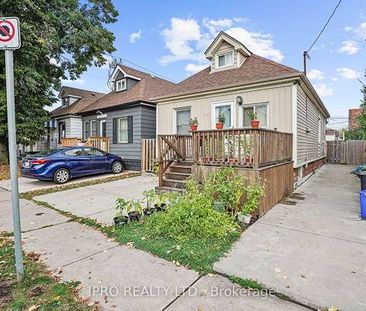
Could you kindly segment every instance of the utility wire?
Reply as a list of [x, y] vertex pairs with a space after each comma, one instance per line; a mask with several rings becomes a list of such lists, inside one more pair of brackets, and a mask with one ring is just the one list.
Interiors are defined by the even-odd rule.
[[326, 23], [314, 41], [311, 45], [307, 50], [306, 52], [309, 53], [310, 51], [316, 43], [326, 28], [330, 21], [334, 15], [336, 11], [341, 3], [342, 0], [339, 0], [338, 4], [337, 4], [332, 13], [328, 19]]

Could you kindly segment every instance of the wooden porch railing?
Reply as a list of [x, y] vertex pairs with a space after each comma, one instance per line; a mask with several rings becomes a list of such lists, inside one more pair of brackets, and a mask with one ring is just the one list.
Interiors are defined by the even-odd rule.
[[159, 174], [159, 185], [163, 184], [162, 183], [164, 174], [171, 164], [176, 160], [183, 160], [192, 158], [192, 135], [158, 135], [158, 148]]
[[89, 137], [85, 143], [85, 145], [84, 146], [97, 148], [106, 152], [109, 152], [110, 148], [110, 138], [108, 137]]
[[62, 138], [61, 141], [61, 145], [64, 147], [68, 147], [81, 145], [81, 139], [79, 138], [74, 137], [72, 138]]
[[227, 129], [223, 130], [211, 130], [197, 131], [192, 133], [193, 152], [193, 161], [198, 164], [219, 165], [226, 165], [253, 168], [257, 168], [277, 163], [288, 161], [292, 159], [292, 134], [263, 129]]
[[218, 130], [198, 131], [192, 133], [193, 149], [193, 162], [198, 164], [219, 165], [225, 165], [255, 168], [288, 161], [292, 159], [292, 134], [263, 129], [229, 129], [225, 130]]

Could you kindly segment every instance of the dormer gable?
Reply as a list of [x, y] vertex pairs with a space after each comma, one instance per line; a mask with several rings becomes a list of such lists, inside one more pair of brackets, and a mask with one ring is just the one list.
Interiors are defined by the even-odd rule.
[[220, 32], [213, 41], [210, 45], [205, 52], [206, 58], [211, 61], [211, 72], [214, 72], [223, 70], [239, 68], [243, 64], [246, 59], [253, 54], [240, 42], [224, 32]]
[[63, 86], [58, 96], [61, 101], [61, 108], [65, 108], [73, 104], [77, 101], [83, 97], [73, 94], [71, 93], [69, 89], [67, 89], [64, 87]]
[[128, 74], [120, 65], [117, 65], [112, 73], [111, 77], [109, 81], [113, 86], [114, 91], [117, 92], [127, 91], [129, 90], [136, 84], [141, 80], [141, 78], [133, 75]]

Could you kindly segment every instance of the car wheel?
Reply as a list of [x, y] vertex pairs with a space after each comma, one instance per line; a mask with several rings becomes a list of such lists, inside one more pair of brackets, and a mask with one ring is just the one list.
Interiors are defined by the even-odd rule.
[[69, 170], [68, 170], [64, 168], [61, 168], [57, 170], [54, 175], [54, 182], [58, 183], [59, 184], [63, 184], [70, 180], [70, 174]]
[[112, 173], [117, 174], [121, 173], [123, 170], [123, 164], [119, 161], [115, 161], [112, 165]]

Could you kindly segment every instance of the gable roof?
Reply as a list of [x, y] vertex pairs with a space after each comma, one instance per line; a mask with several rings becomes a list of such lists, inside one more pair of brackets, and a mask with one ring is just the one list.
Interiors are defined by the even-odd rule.
[[130, 103], [142, 101], [152, 103], [154, 103], [151, 98], [159, 96], [164, 93], [168, 92], [175, 84], [169, 81], [156, 77], [152, 75], [133, 68], [122, 65], [117, 65], [126, 75], [131, 76], [137, 77], [141, 80], [133, 86], [130, 90], [118, 92], [113, 91], [104, 96], [96, 101], [92, 103], [80, 111], [82, 113], [114, 107]]
[[62, 108], [61, 106], [57, 108], [50, 113], [52, 117], [59, 117], [72, 114], [76, 114], [89, 105], [93, 102], [104, 96], [105, 94], [88, 90], [71, 87], [63, 86], [59, 94], [59, 98], [63, 93], [67, 96], [80, 97], [77, 101], [70, 105], [66, 107]]
[[251, 56], [252, 54], [247, 47], [246, 47], [239, 41], [226, 33], [222, 31], [215, 37], [215, 38], [208, 48], [206, 50], [204, 53], [206, 57], [210, 60], [213, 58], [215, 52], [222, 42], [226, 42], [233, 46], [234, 50], [236, 51], [240, 51], [243, 55], [247, 56]]
[[292, 68], [262, 57], [252, 53], [239, 68], [225, 70], [212, 72], [210, 66], [197, 73], [177, 84], [162, 96], [160, 96], [160, 99], [176, 96], [203, 92], [212, 90], [221, 89], [228, 87], [244, 85], [266, 80], [274, 80], [302, 74], [302, 72]]

